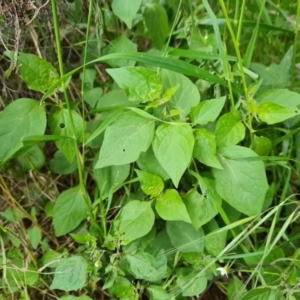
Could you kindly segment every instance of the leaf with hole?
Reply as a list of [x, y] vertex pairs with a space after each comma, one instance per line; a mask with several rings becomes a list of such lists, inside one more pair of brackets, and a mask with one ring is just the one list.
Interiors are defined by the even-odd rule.
[[103, 144], [101, 148], [98, 160], [94, 168], [100, 168], [112, 165], [121, 165], [133, 162], [137, 160], [141, 152], [146, 152], [152, 141], [154, 133], [155, 122], [152, 120], [146, 119], [132, 112], [126, 112], [116, 121], [106, 129]]
[[[50, 113], [49, 122], [50, 129], [52, 134], [61, 136], [66, 137], [66, 139], [58, 140], [54, 143], [61, 152], [62, 152], [69, 162], [71, 164], [72, 164], [76, 155], [77, 147], [77, 142], [81, 141], [84, 128], [83, 124], [83, 120], [81, 116], [75, 111], [71, 109], [72, 121], [69, 111], [66, 109], [57, 109], [59, 110], [54, 110]], [[74, 134], [73, 129], [72, 120], [74, 124]]]

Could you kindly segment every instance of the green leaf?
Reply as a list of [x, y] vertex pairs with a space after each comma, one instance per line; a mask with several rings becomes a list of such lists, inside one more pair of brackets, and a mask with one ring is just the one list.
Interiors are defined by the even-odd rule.
[[192, 130], [190, 126], [186, 124], [178, 125], [173, 125], [161, 124], [156, 130], [155, 136], [154, 138], [152, 147], [155, 155], [160, 164], [171, 178], [175, 186], [178, 187], [179, 182], [191, 159], [194, 145], [194, 139]]
[[3, 161], [16, 146], [21, 142], [22, 138], [31, 136], [36, 135], [40, 135], [44, 134], [46, 127], [46, 115], [44, 106], [41, 106], [39, 102], [31, 99], [23, 98], [15, 101], [8, 105], [0, 115], [0, 161]]
[[118, 231], [121, 236], [121, 239], [125, 241], [131, 241], [139, 238], [145, 235], [150, 231], [153, 226], [155, 217], [154, 218], [154, 213], [151, 207], [151, 202], [144, 202], [135, 200], [128, 203], [122, 208], [121, 212], [113, 222], [114, 228]]
[[236, 144], [244, 139], [245, 135], [245, 128], [241, 121], [241, 120], [240, 116], [238, 112], [233, 112], [225, 114], [218, 119], [215, 132], [217, 145], [219, 147], [223, 147]]
[[132, 27], [132, 21], [135, 16], [137, 13], [141, 4], [142, 0], [113, 0], [112, 4], [112, 8], [115, 15], [121, 19], [127, 26], [130, 30]]
[[178, 251], [185, 253], [189, 252], [193, 252], [202, 253], [204, 249], [204, 233], [202, 228], [196, 231], [192, 225], [181, 221], [174, 221], [168, 222], [166, 226], [168, 235], [170, 238], [172, 245], [178, 249]]
[[88, 215], [89, 207], [88, 202], [91, 200], [87, 199], [87, 201], [82, 193], [80, 186], [76, 186], [61, 193], [57, 199], [54, 207], [53, 224], [56, 237], [57, 236], [62, 236], [76, 228]]
[[61, 259], [58, 265], [55, 269], [53, 281], [49, 289], [59, 289], [67, 292], [70, 291], [76, 291], [80, 289], [84, 286], [86, 282], [87, 270], [88, 265], [85, 259], [80, 256], [72, 256], [65, 258]]
[[42, 233], [40, 228], [36, 226], [34, 226], [28, 230], [28, 237], [31, 244], [33, 248], [33, 249], [37, 249], [42, 238]]
[[299, 115], [299, 110], [295, 108], [293, 109], [286, 107], [270, 102], [264, 102], [257, 107], [257, 113], [260, 119], [268, 124], [273, 124], [281, 122], [293, 117]]
[[216, 120], [224, 106], [226, 100], [226, 96], [216, 99], [206, 100], [202, 101], [196, 106], [191, 110], [191, 118], [192, 122], [196, 124], [205, 125], [209, 122], [213, 122]]
[[115, 122], [106, 129], [103, 144], [101, 148], [99, 158], [95, 168], [100, 168], [111, 165], [121, 165], [133, 162], [137, 160], [141, 152], [145, 152], [151, 144], [154, 133], [155, 122], [144, 118], [132, 112], [126, 112]]
[[175, 92], [172, 96], [170, 101], [168, 101], [166, 105], [169, 110], [181, 110], [180, 117], [185, 118], [190, 112], [190, 108], [198, 104], [200, 100], [200, 95], [198, 90], [195, 84], [189, 79], [183, 75], [178, 73], [163, 69], [161, 72], [161, 81], [163, 84], [163, 94], [169, 89], [173, 87], [178, 86]]
[[[11, 290], [9, 291], [20, 292], [20, 285], [25, 286], [29, 286], [33, 287], [38, 281], [39, 279], [39, 275], [36, 268], [31, 264], [27, 265], [25, 271], [24, 268], [24, 260], [25, 258], [20, 259], [19, 257], [13, 257], [13, 266], [9, 264], [7, 264], [6, 275], [6, 279], [4, 288], [7, 288], [7, 284], [9, 285], [10, 289]], [[1, 288], [3, 291], [3, 286]]]
[[185, 205], [191, 219], [193, 227], [197, 230], [203, 225], [210, 221], [213, 217], [215, 217], [218, 213], [217, 207], [213, 197], [204, 196], [200, 194], [195, 190], [191, 188], [183, 199]]
[[134, 278], [138, 279], [142, 279], [150, 281], [154, 281], [152, 279], [156, 277], [157, 273], [157, 271], [154, 266], [155, 262], [155, 258], [151, 255], [149, 253], [145, 253], [140, 251], [131, 255], [126, 255], [126, 260], [128, 264], [126, 270], [133, 275], [134, 275]]
[[147, 102], [152, 101], [160, 97], [161, 92], [162, 88], [162, 84], [158, 78], [157, 74], [153, 71], [149, 69], [142, 67], [133, 67], [129, 66], [116, 69], [105, 69], [108, 73], [115, 81], [119, 87], [125, 91], [129, 101], [134, 101], [139, 100], [143, 103]]
[[165, 291], [162, 287], [158, 286], [150, 285], [152, 286], [147, 287], [147, 290], [150, 294], [150, 300], [172, 300], [173, 294], [170, 294]]
[[30, 170], [34, 170], [32, 169], [38, 170], [45, 165], [45, 156], [43, 152], [39, 146], [35, 145], [36, 146], [29, 146], [30, 149], [18, 157], [18, 161], [21, 165], [23, 169], [27, 171]]
[[205, 248], [208, 253], [213, 256], [216, 256], [220, 254], [224, 249], [226, 245], [227, 231], [223, 231], [218, 233], [214, 233], [215, 230], [216, 232], [219, 228], [219, 225], [215, 219], [212, 219], [209, 223], [204, 226], [204, 229], [207, 234], [213, 234], [209, 237], [206, 237], [205, 242]]
[[82, 295], [78, 297], [71, 295], [66, 295], [58, 299], [63, 300], [92, 300], [91, 298], [85, 295]]
[[208, 166], [215, 168], [222, 169], [222, 167], [217, 157], [216, 143], [216, 139], [214, 134], [211, 133], [205, 129], [199, 129], [195, 131], [195, 144], [193, 152], [193, 157], [194, 157], [200, 162]]
[[219, 156], [223, 169], [221, 170], [217, 169], [213, 169], [213, 174], [215, 178], [216, 188], [219, 195], [227, 202], [237, 210], [249, 216], [255, 215], [261, 212], [268, 187], [264, 165], [263, 161], [247, 161], [237, 160], [241, 158], [257, 156], [255, 152], [247, 148], [235, 145], [220, 149]]
[[[114, 53], [133, 52], [137, 52], [137, 45], [130, 40], [124, 35], [122, 34], [121, 36], [111, 42], [103, 51], [103, 55]], [[115, 59], [117, 60], [112, 60], [107, 63], [112, 67], [120, 67], [133, 66], [136, 62], [132, 60], [122, 59]]]
[[276, 290], [273, 289], [268, 287], [257, 287], [259, 288], [254, 288], [241, 298], [241, 300], [280, 300], [285, 298], [279, 298], [279, 295]]
[[164, 181], [170, 178], [170, 177], [162, 167], [155, 156], [152, 147], [148, 147], [150, 148], [146, 152], [142, 152], [138, 160], [137, 159], [137, 163], [140, 169], [149, 173], [155, 174], [156, 175], [163, 179]]
[[106, 195], [124, 182], [128, 176], [130, 171], [130, 164], [125, 164], [127, 165], [114, 166], [110, 166], [98, 169], [94, 169], [93, 171], [93, 175], [95, 176], [98, 186], [101, 195]]
[[81, 141], [84, 128], [83, 127], [83, 120], [81, 116], [77, 112], [73, 110], [71, 112], [75, 130], [75, 137], [73, 134], [72, 125], [69, 112], [67, 109], [59, 109], [54, 111], [50, 114], [49, 123], [50, 129], [52, 134], [67, 137], [66, 139], [56, 141], [55, 144], [57, 147], [64, 155], [71, 165], [74, 160], [76, 153], [77, 149], [77, 145], [75, 139], [79, 142]]
[[233, 277], [227, 288], [227, 294], [228, 300], [235, 300], [240, 298], [244, 296], [243, 295], [248, 291], [244, 289], [244, 284], [238, 277], [234, 276]]
[[156, 201], [155, 207], [157, 212], [162, 219], [171, 221], [174, 220], [181, 220], [186, 222], [191, 223], [191, 220], [188, 213], [183, 201], [182, 200], [179, 194], [176, 190], [172, 189], [168, 189], [170, 190], [166, 190], [164, 194], [159, 196]]
[[169, 33], [169, 29], [168, 18], [167, 14], [165, 10], [160, 4], [156, 3], [151, 3], [153, 4], [148, 4], [145, 6], [144, 13], [144, 17], [146, 25], [154, 45], [156, 48], [160, 49], [164, 46], [164, 42]]
[[258, 136], [254, 135], [254, 137], [252, 149], [253, 150], [260, 156], [268, 156], [273, 147], [272, 142], [270, 139], [264, 136]]
[[135, 170], [137, 174], [141, 184], [141, 188], [146, 195], [149, 195], [153, 197], [157, 197], [162, 192], [164, 188], [164, 184], [162, 180], [159, 176], [143, 171], [139, 170]]
[[297, 109], [297, 108], [300, 104], [300, 94], [286, 89], [273, 89], [271, 90], [267, 90], [257, 95], [256, 96], [255, 100], [260, 104], [267, 102], [271, 102], [278, 105], [288, 108], [293, 109]]
[[72, 174], [77, 168], [77, 163], [75, 160], [74, 162], [70, 164], [61, 151], [59, 151], [59, 150], [55, 152], [54, 157], [49, 163], [51, 171], [57, 174], [65, 175]]
[[205, 275], [203, 276], [197, 276], [199, 272], [200, 271], [192, 271], [192, 269], [188, 268], [181, 268], [176, 271], [177, 278], [176, 282], [178, 286], [182, 288], [182, 295], [186, 297], [190, 297], [198, 295], [204, 292], [206, 288], [207, 284], [207, 279]]
[[114, 282], [113, 286], [110, 289], [109, 287], [109, 291], [115, 295], [118, 299], [123, 300], [134, 300], [138, 299], [138, 295], [134, 285], [131, 284], [130, 281], [123, 277], [119, 276], [118, 276]]
[[[55, 69], [50, 63], [39, 57], [33, 54], [18, 52], [18, 69], [29, 89], [37, 91], [44, 91], [48, 89], [59, 79], [59, 75]], [[13, 60], [13, 52], [7, 53], [5, 54], [8, 56]]]

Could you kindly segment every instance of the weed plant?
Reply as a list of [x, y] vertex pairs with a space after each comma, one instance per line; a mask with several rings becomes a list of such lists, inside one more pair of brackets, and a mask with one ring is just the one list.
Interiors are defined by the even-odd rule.
[[299, 49], [300, 1], [267, 0], [207, 1], [190, 0], [34, 1], [1, 0], [0, 13], [2, 52], [1, 65], [0, 162], [1, 212], [0, 235], [0, 299], [119, 299], [123, 300], [148, 299], [154, 300], [189, 299], [281, 299], [300, 299], [299, 222], [300, 140]]

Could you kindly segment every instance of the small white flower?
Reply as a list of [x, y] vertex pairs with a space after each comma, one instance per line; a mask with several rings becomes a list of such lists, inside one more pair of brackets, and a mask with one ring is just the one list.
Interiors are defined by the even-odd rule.
[[216, 269], [219, 271], [220, 271], [222, 277], [224, 274], [228, 279], [228, 269], [226, 267], [222, 268], [224, 267], [220, 267]]

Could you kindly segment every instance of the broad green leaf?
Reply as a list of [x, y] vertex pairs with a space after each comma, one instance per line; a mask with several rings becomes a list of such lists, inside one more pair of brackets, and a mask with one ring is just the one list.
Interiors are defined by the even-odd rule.
[[95, 108], [96, 105], [101, 97], [103, 93], [103, 90], [99, 87], [95, 87], [97, 88], [93, 88], [86, 91], [84, 91], [83, 96], [84, 101], [89, 104], [91, 108]]
[[150, 300], [172, 300], [173, 294], [167, 293], [162, 287], [158, 286], [150, 285], [152, 286], [147, 287], [147, 290], [150, 294]]
[[147, 102], [152, 101], [160, 97], [162, 85], [156, 73], [149, 69], [142, 67], [136, 67], [128, 66], [130, 67], [125, 67], [113, 69], [105, 69], [111, 77], [112, 77], [119, 87], [125, 91], [129, 101], [134, 101], [139, 100], [143, 103]]
[[141, 4], [142, 0], [113, 0], [112, 4], [112, 8], [115, 15], [123, 21], [127, 26], [130, 30], [132, 27], [132, 23], [133, 19], [137, 13]]
[[160, 177], [164, 180], [166, 180], [170, 178], [170, 177], [162, 167], [155, 156], [152, 147], [148, 147], [150, 148], [146, 152], [142, 152], [137, 162], [138, 165], [141, 170], [154, 174]]
[[198, 90], [195, 84], [189, 79], [185, 76], [181, 74], [167, 70], [163, 69], [161, 72], [161, 81], [163, 85], [163, 94], [169, 89], [173, 87], [178, 86], [175, 92], [172, 96], [170, 101], [168, 101], [166, 105], [169, 110], [177, 110], [181, 111], [180, 116], [181, 118], [185, 118], [190, 112], [190, 108], [198, 104], [200, 100], [200, 95]]
[[82, 295], [78, 297], [71, 295], [66, 295], [58, 299], [61, 300], [92, 300], [91, 298], [85, 295]]
[[173, 125], [161, 124], [156, 130], [156, 131], [152, 146], [155, 155], [160, 164], [171, 178], [175, 187], [178, 187], [179, 182], [191, 159], [194, 145], [194, 139], [192, 130], [190, 126], [186, 124], [178, 125]]
[[233, 145], [238, 143], [244, 139], [245, 135], [245, 128], [241, 121], [240, 114], [237, 112], [233, 112], [225, 114], [218, 119], [215, 132], [217, 145], [219, 147], [223, 147]]
[[272, 288], [266, 287], [259, 287], [253, 289], [244, 295], [241, 299], [242, 300], [282, 300], [286, 298], [280, 297], [280, 292]]
[[3, 161], [16, 146], [21, 142], [22, 138], [31, 136], [36, 135], [43, 135], [45, 131], [46, 127], [46, 115], [44, 106], [41, 106], [39, 102], [31, 99], [23, 98], [15, 101], [8, 105], [0, 115], [0, 161]]
[[[122, 34], [121, 36], [111, 42], [103, 51], [104, 55], [113, 53], [132, 52], [137, 52], [137, 45], [130, 40], [124, 35]], [[107, 63], [112, 67], [120, 67], [133, 66], [136, 62], [132, 60], [122, 59], [115, 59], [117, 60], [112, 60]]]
[[213, 122], [216, 120], [220, 113], [225, 103], [226, 99], [226, 97], [225, 96], [217, 99], [206, 100], [202, 101], [196, 106], [191, 110], [191, 118], [192, 122], [196, 124], [205, 125], [209, 122]]
[[215, 135], [205, 129], [197, 129], [194, 134], [195, 134], [195, 144], [193, 152], [193, 157], [194, 157], [200, 162], [208, 166], [215, 168], [222, 169], [222, 167], [218, 159], [216, 151], [216, 140]]
[[178, 249], [178, 251], [185, 253], [189, 252], [193, 252], [202, 253], [204, 249], [204, 233], [202, 228], [196, 231], [192, 225], [185, 222], [179, 221], [168, 221], [166, 226], [168, 235], [170, 238], [172, 245]]
[[151, 255], [149, 253], [145, 253], [141, 251], [139, 251], [131, 255], [126, 255], [126, 260], [128, 264], [126, 270], [134, 276], [134, 278], [138, 279], [142, 279], [150, 281], [153, 281], [153, 277], [155, 279], [158, 274], [158, 273], [155, 267], [155, 258]]
[[157, 212], [162, 219], [172, 221], [178, 220], [179, 221], [184, 221], [190, 223], [191, 223], [191, 220], [188, 213], [183, 201], [182, 200], [177, 190], [171, 189], [167, 190], [166, 190], [164, 194], [159, 196], [156, 201], [155, 206]]
[[132, 112], [126, 112], [115, 122], [106, 129], [103, 144], [100, 150], [99, 158], [95, 168], [100, 168], [111, 165], [122, 165], [133, 162], [137, 160], [141, 152], [145, 152], [149, 147], [152, 141], [154, 133], [155, 122], [144, 118]]
[[54, 272], [54, 278], [52, 283], [49, 289], [59, 289], [67, 292], [70, 291], [76, 291], [82, 288], [86, 284], [87, 270], [88, 264], [84, 258], [80, 256], [72, 256], [61, 259]]
[[162, 180], [159, 176], [143, 171], [139, 170], [135, 170], [137, 174], [141, 184], [141, 188], [145, 194], [150, 196], [155, 197], [159, 196], [161, 192], [162, 192], [164, 188], [164, 184]]
[[[20, 285], [23, 286], [32, 286], [32, 287], [37, 283], [39, 279], [39, 275], [37, 269], [31, 264], [26, 265], [26, 267], [24, 270], [24, 263], [25, 265], [24, 259], [26, 258], [13, 257], [12, 265], [9, 263], [7, 263], [5, 286], [4, 287], [8, 287], [6, 286], [9, 285], [10, 291], [16, 292], [20, 292]], [[1, 285], [1, 289], [3, 292], [3, 285], [2, 287]]]
[[108, 166], [103, 168], [95, 169], [93, 170], [93, 174], [96, 179], [99, 190], [101, 194], [102, 195], [106, 195], [124, 182], [128, 176], [130, 171], [130, 167], [129, 163], [124, 165], [114, 166]]
[[160, 49], [164, 46], [164, 42], [169, 33], [169, 29], [168, 18], [167, 14], [164, 8], [160, 4], [156, 3], [151, 3], [153, 4], [148, 4], [145, 6], [144, 13], [144, 17], [146, 25], [154, 45], [156, 48]]
[[218, 214], [218, 212], [216, 204], [213, 198], [211, 197], [205, 197], [197, 192], [196, 190], [192, 189], [191, 188], [183, 199], [185, 205], [191, 219], [193, 227], [197, 230], [203, 225], [210, 221], [212, 218]]
[[154, 213], [151, 207], [151, 201], [145, 202], [135, 200], [128, 203], [122, 208], [121, 212], [118, 216], [113, 222], [114, 228], [118, 231], [121, 236], [121, 239], [125, 241], [129, 241], [137, 239], [145, 235], [150, 231], [153, 226], [155, 217], [154, 218]]
[[56, 237], [57, 236], [62, 236], [76, 228], [83, 220], [87, 217], [89, 209], [89, 204], [90, 200], [85, 198], [81, 191], [80, 186], [76, 186], [61, 193], [57, 199], [54, 207], [53, 224]]
[[35, 145], [36, 146], [29, 146], [30, 149], [23, 154], [19, 156], [18, 157], [18, 161], [21, 165], [22, 167], [25, 171], [32, 170], [38, 170], [45, 165], [45, 156], [43, 152], [39, 146]]
[[[44, 91], [48, 89], [59, 79], [59, 75], [55, 69], [50, 63], [39, 57], [33, 54], [18, 52], [18, 69], [29, 89], [37, 91]], [[10, 53], [6, 53], [13, 61], [13, 52], [8, 52]]]
[[97, 245], [97, 238], [89, 234], [72, 234], [72, 233], [70, 234], [74, 240], [75, 241], [78, 243], [82, 244], [86, 244], [90, 247], [95, 248]]
[[289, 86], [290, 82], [290, 70], [292, 65], [293, 51], [292, 46], [287, 52], [282, 60], [280, 64], [276, 64], [272, 63], [270, 66], [266, 66], [259, 63], [251, 63], [251, 70], [258, 74], [262, 80], [262, 88], [268, 88], [272, 89], [277, 88], [284, 88]]
[[134, 285], [127, 279], [123, 277], [119, 276], [118, 276], [114, 282], [113, 286], [109, 288], [109, 291], [115, 295], [118, 299], [123, 300], [134, 300], [138, 299], [138, 294]]
[[41, 240], [42, 236], [42, 233], [40, 228], [36, 226], [34, 226], [28, 230], [28, 238], [33, 248], [33, 249], [37, 249]]
[[240, 298], [244, 296], [247, 291], [244, 287], [244, 284], [238, 277], [234, 276], [233, 277], [227, 288], [227, 294], [228, 300], [235, 300]]
[[255, 215], [260, 213], [262, 209], [266, 193], [268, 189], [268, 185], [263, 161], [247, 161], [237, 160], [241, 158], [258, 156], [252, 149], [234, 145], [223, 148], [219, 150], [219, 158], [223, 168], [222, 170], [217, 169], [213, 169], [213, 174], [215, 178], [216, 188], [219, 195], [227, 202], [237, 210], [249, 216]]
[[130, 106], [134, 104], [138, 104], [140, 102], [129, 102], [129, 101], [125, 92], [121, 89], [116, 89], [118, 90], [114, 90], [110, 91], [100, 98], [97, 104], [97, 108], [103, 110], [107, 109], [111, 109], [114, 107], [121, 107]]
[[55, 143], [58, 149], [62, 152], [69, 162], [70, 164], [73, 163], [76, 154], [77, 148], [76, 139], [79, 143], [81, 141], [84, 128], [83, 127], [83, 121], [81, 116], [77, 112], [73, 110], [71, 111], [73, 122], [74, 122], [75, 136], [73, 134], [72, 123], [70, 117], [69, 111], [66, 109], [59, 109], [54, 111], [50, 114], [49, 123], [50, 129], [52, 134], [61, 136], [68, 137], [68, 138], [61, 140], [57, 140]]
[[268, 124], [273, 124], [281, 122], [293, 117], [299, 115], [299, 110], [295, 108], [293, 109], [279, 105], [275, 103], [269, 102], [264, 102], [257, 107], [257, 112], [258, 116], [260, 119]]
[[267, 102], [271, 102], [278, 105], [289, 108], [293, 109], [297, 109], [297, 108], [300, 104], [300, 94], [286, 89], [273, 89], [271, 90], [267, 90], [263, 92], [256, 95], [255, 100], [260, 104]]
[[264, 136], [258, 136], [254, 135], [252, 150], [253, 150], [260, 156], [268, 156], [273, 147], [270, 139]]
[[176, 282], [178, 286], [182, 289], [182, 295], [186, 297], [190, 297], [198, 295], [204, 292], [206, 288], [207, 284], [207, 279], [205, 275], [201, 276], [197, 276], [199, 272], [200, 271], [193, 271], [192, 269], [188, 268], [181, 268], [176, 271], [177, 278]]
[[219, 228], [219, 225], [215, 219], [213, 219], [203, 227], [206, 234], [213, 234], [209, 237], [206, 237], [205, 242], [205, 248], [208, 253], [213, 256], [216, 256], [220, 254], [224, 249], [226, 245], [227, 231], [223, 231], [218, 233], [214, 233], [215, 230], [216, 232]]
[[59, 150], [55, 152], [54, 157], [50, 162], [49, 164], [50, 168], [51, 171], [57, 174], [65, 175], [72, 174], [77, 168], [77, 163], [75, 160], [71, 165], [60, 150], [59, 152]]

